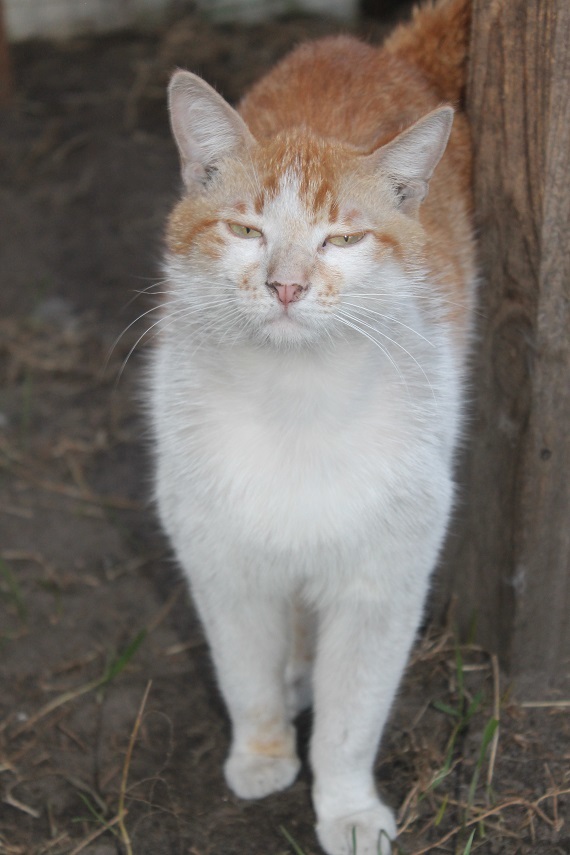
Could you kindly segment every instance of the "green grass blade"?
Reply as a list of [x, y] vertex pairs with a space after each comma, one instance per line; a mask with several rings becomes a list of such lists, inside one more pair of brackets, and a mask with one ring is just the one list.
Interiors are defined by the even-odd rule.
[[79, 792], [77, 794], [83, 802], [96, 822], [97, 822], [103, 826], [111, 833], [115, 836], [119, 837], [117, 830], [111, 826], [109, 824], [101, 813], [94, 807], [89, 799], [83, 793]]
[[461, 715], [458, 710], [439, 700], [432, 701], [432, 706], [439, 711], [443, 712], [447, 715], [457, 718]]
[[495, 718], [491, 718], [488, 722], [484, 730], [478, 758], [468, 792], [468, 805], [471, 807], [473, 803], [480, 774], [486, 755], [489, 746], [500, 722]]
[[470, 618], [468, 628], [467, 636], [466, 641], [467, 645], [474, 644], [476, 639], [477, 634], [478, 620], [478, 616], [477, 612], [473, 611]]
[[446, 810], [449, 799], [449, 794], [446, 794], [444, 798], [436, 816], [434, 822], [435, 827], [439, 826], [442, 820]]
[[481, 705], [483, 701], [484, 695], [482, 690], [479, 690], [475, 695], [465, 714], [465, 723], [468, 723], [472, 716], [477, 712]]
[[121, 673], [138, 649], [146, 636], [146, 629], [142, 629], [127, 646], [121, 654], [114, 660], [110, 664], [107, 668], [101, 680], [101, 686], [105, 686]]
[[462, 854], [463, 855], [470, 855], [472, 846], [476, 831], [474, 828], [464, 850]]
[[279, 829], [294, 851], [295, 855], [306, 855], [303, 851], [292, 836], [287, 830], [284, 826], [280, 826]]
[[447, 744], [445, 758], [443, 765], [430, 785], [428, 789], [431, 790], [438, 786], [447, 776], [451, 770], [457, 737], [461, 731], [464, 725], [461, 719], [454, 727]]

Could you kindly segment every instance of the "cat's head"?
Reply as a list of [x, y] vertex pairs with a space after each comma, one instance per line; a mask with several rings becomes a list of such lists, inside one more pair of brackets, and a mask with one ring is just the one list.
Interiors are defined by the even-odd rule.
[[383, 295], [384, 310], [401, 297], [421, 261], [423, 234], [417, 211], [427, 192], [428, 182], [447, 145], [453, 116], [450, 106], [435, 110], [386, 144], [366, 153], [334, 140], [318, 138], [302, 127], [284, 131], [272, 138], [256, 141], [239, 114], [198, 76], [183, 71], [175, 73], [169, 89], [171, 124], [180, 155], [186, 193], [172, 213], [167, 230], [170, 281], [176, 295], [179, 316], [196, 319], [202, 305], [201, 327], [213, 337], [247, 337], [281, 346], [296, 346], [345, 333], [354, 323], [353, 305], [360, 295]]

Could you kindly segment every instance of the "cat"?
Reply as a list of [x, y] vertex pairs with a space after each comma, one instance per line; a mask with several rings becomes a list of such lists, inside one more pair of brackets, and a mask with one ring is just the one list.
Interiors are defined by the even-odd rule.
[[166, 285], [149, 380], [156, 461], [156, 498], [161, 519], [187, 578], [208, 639], [219, 684], [231, 721], [232, 743], [224, 768], [227, 784], [240, 798], [257, 799], [291, 785], [299, 770], [293, 719], [303, 707], [314, 705], [310, 755], [317, 837], [327, 855], [388, 853], [397, 830], [393, 811], [378, 798], [373, 774], [376, 750], [422, 616], [429, 580], [444, 538], [454, 500], [453, 462], [461, 430], [476, 281], [471, 192], [471, 147], [467, 121], [462, 109], [470, 4], [465, 0], [441, 0], [418, 11], [378, 49], [345, 35], [301, 45], [251, 90], [236, 111], [202, 79], [186, 71], [175, 72], [169, 88], [170, 121], [180, 156], [185, 192], [169, 218], [166, 233]]

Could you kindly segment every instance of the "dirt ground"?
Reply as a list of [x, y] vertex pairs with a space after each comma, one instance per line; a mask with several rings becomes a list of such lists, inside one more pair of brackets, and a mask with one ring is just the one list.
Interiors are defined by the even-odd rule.
[[[317, 855], [307, 765], [289, 791], [256, 803], [241, 802], [228, 791], [220, 771], [230, 732], [200, 629], [149, 502], [150, 468], [138, 392], [146, 348], [153, 345], [143, 313], [152, 305], [144, 291], [158, 281], [162, 223], [180, 188], [177, 159], [167, 126], [163, 86], [177, 64], [199, 71], [232, 101], [296, 41], [334, 31], [335, 25], [322, 19], [291, 19], [256, 27], [214, 27], [191, 16], [151, 36], [125, 35], [52, 44], [27, 44], [13, 49], [15, 88], [12, 105], [0, 121], [0, 855], [111, 855], [116, 852], [137, 855]], [[570, 701], [560, 691], [522, 698], [485, 651], [453, 640], [453, 612], [447, 630], [427, 628], [417, 647], [378, 758], [377, 779], [385, 798], [399, 811], [401, 853], [570, 854]], [[373, 41], [381, 37], [384, 25], [364, 23], [360, 29]], [[311, 717], [299, 721], [301, 751], [305, 755]]]

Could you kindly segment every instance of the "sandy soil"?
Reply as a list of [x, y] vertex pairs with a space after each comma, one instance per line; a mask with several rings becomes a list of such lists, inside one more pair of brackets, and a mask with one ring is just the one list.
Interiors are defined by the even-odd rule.
[[[294, 852], [316, 853], [307, 765], [290, 791], [255, 804], [238, 801], [225, 786], [220, 770], [230, 734], [199, 626], [148, 501], [150, 468], [138, 395], [145, 348], [153, 343], [140, 316], [151, 305], [142, 292], [158, 279], [162, 222], [178, 191], [178, 166], [166, 123], [164, 85], [171, 69], [180, 64], [200, 72], [232, 100], [295, 42], [335, 30], [331, 21], [293, 18], [271, 26], [214, 28], [192, 17], [152, 36], [128, 35], [14, 49], [15, 93], [0, 126], [0, 855], [48, 855], [132, 853], [136, 855], [283, 855]], [[377, 778], [385, 797], [400, 813], [402, 853], [467, 852], [473, 829], [471, 852], [546, 855], [569, 853], [570, 711], [567, 694], [547, 693], [544, 707], [526, 707], [488, 654], [470, 645], [458, 649], [451, 630], [428, 629], [417, 647], [379, 756]], [[305, 755], [311, 717], [300, 720], [300, 749]], [[382, 25], [362, 25], [368, 38], [380, 38]], [[493, 716], [500, 717], [500, 729], [491, 740]]]

